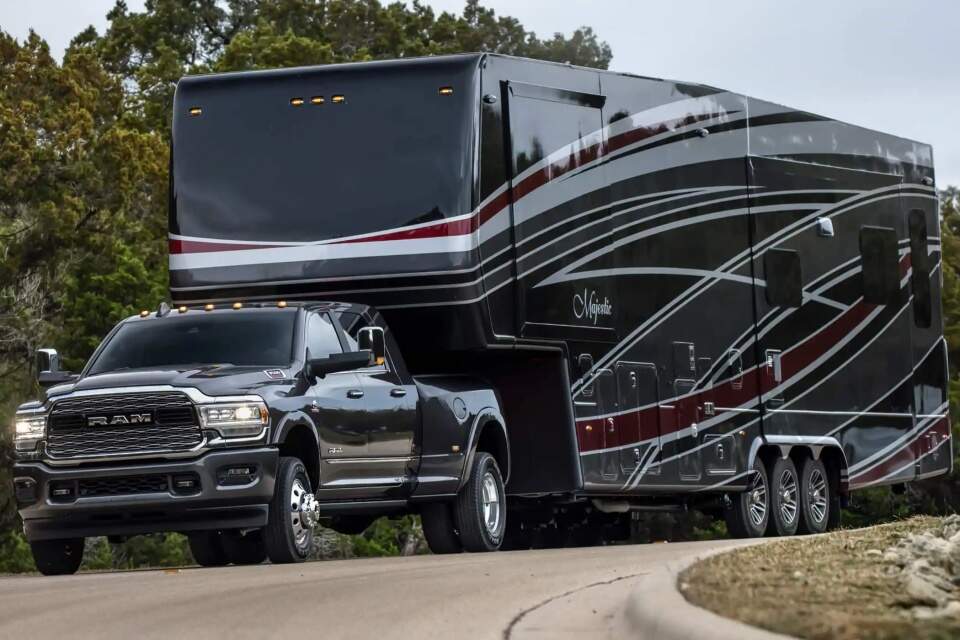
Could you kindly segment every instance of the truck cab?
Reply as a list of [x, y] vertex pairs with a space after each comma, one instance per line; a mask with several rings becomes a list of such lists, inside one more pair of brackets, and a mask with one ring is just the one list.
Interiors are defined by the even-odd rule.
[[[422, 511], [438, 549], [494, 550], [499, 547], [505, 524], [505, 485], [509, 472], [509, 447], [497, 393], [480, 381], [461, 376], [411, 376], [386, 323], [372, 306], [333, 302], [278, 303], [160, 307], [123, 320], [110, 332], [78, 375], [59, 370], [57, 352], [46, 348], [38, 354], [41, 385], [48, 387], [44, 399], [20, 406], [16, 418], [15, 489], [25, 533], [41, 573], [72, 573], [80, 566], [84, 537], [106, 535], [114, 539], [166, 530], [187, 533], [196, 560], [203, 565], [304, 561], [312, 551], [314, 526], [321, 522], [344, 533], [360, 533], [378, 516]], [[475, 517], [473, 530], [452, 524], [459, 500]]]

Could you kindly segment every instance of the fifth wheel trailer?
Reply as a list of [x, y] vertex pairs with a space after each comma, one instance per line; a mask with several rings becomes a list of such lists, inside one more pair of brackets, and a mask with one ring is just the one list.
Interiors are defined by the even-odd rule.
[[512, 458], [509, 531], [525, 546], [524, 532], [632, 511], [718, 500], [734, 533], [741, 535], [823, 530], [837, 521], [840, 501], [855, 488], [912, 481], [949, 472], [952, 462], [946, 391], [947, 367], [941, 307], [940, 235], [931, 146], [712, 87], [496, 55], [476, 54], [190, 77], [179, 82], [174, 107], [170, 223], [170, 288], [175, 304], [284, 300], [333, 300], [377, 306], [413, 373], [471, 373], [490, 381], [502, 400]]

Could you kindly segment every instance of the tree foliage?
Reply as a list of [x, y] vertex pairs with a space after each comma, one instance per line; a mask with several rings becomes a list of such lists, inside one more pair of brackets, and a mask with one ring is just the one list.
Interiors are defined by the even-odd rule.
[[[123, 317], [163, 299], [167, 288], [166, 227], [171, 106], [177, 80], [185, 74], [329, 63], [474, 51], [501, 52], [606, 68], [611, 58], [610, 48], [585, 26], [568, 37], [558, 34], [542, 40], [511, 17], [498, 16], [475, 0], [468, 0], [461, 14], [440, 13], [417, 2], [382, 4], [376, 0], [147, 0], [143, 12], [133, 12], [120, 0], [108, 14], [109, 26], [103, 35], [88, 27], [75, 36], [61, 62], [55, 60], [43, 38], [32, 32], [20, 42], [0, 30], [0, 420], [7, 425], [17, 404], [36, 395], [32, 355], [38, 346], [56, 346], [69, 368], [79, 368], [111, 326]], [[183, 562], [183, 537], [163, 536], [133, 541], [115, 549], [102, 540], [89, 546], [88, 568], [129, 567]], [[359, 537], [328, 536], [333, 555], [372, 555], [419, 549], [414, 519], [396, 521], [381, 521]], [[24, 570], [27, 549], [20, 534], [11, 493], [9, 429], [0, 438], [0, 570]]]

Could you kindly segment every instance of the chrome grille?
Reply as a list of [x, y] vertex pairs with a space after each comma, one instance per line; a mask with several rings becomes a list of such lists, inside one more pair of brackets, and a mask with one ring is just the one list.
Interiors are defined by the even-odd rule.
[[[190, 449], [201, 443], [202, 437], [194, 408], [188, 397], [180, 392], [146, 392], [144, 393], [116, 394], [65, 399], [55, 402], [50, 412], [48, 430], [47, 449], [52, 457], [104, 456], [140, 453], [176, 452]], [[94, 426], [88, 425], [88, 417], [95, 416], [127, 415], [132, 413], [149, 414], [151, 418], [148, 424], [117, 424]]]

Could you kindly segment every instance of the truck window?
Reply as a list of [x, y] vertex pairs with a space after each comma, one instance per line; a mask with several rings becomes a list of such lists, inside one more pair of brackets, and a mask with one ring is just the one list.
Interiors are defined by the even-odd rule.
[[929, 256], [927, 248], [927, 229], [924, 211], [915, 208], [908, 215], [908, 222], [910, 238], [911, 264], [912, 268], [911, 285], [913, 297], [914, 324], [920, 328], [929, 328], [931, 324], [931, 300]]
[[860, 242], [863, 294], [864, 302], [872, 304], [885, 305], [896, 301], [900, 288], [900, 283], [897, 234], [893, 228], [862, 226], [860, 233]]
[[308, 358], [315, 359], [328, 357], [329, 355], [342, 352], [342, 348], [336, 331], [327, 314], [323, 313], [313, 313], [310, 317], [307, 330], [307, 342]]
[[790, 307], [800, 307], [802, 303], [802, 269], [799, 254], [796, 250], [778, 249], [770, 249], [764, 255], [764, 268], [766, 283], [766, 298], [768, 303], [773, 306]]
[[350, 312], [337, 312], [335, 315], [340, 324], [347, 341], [347, 351], [356, 351], [358, 348], [358, 335], [360, 330], [365, 324], [361, 316], [358, 314]]

